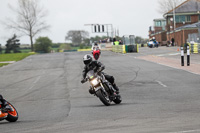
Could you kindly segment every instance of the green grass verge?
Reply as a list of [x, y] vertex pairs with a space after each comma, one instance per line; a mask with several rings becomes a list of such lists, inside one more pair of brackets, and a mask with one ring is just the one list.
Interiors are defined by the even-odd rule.
[[8, 65], [10, 63], [0, 63], [0, 67], [5, 66], [3, 65]]
[[[31, 49], [20, 49], [18, 50], [22, 53], [27, 53], [31, 52]], [[5, 53], [5, 50], [2, 50], [2, 53]], [[12, 51], [11, 50], [11, 52], [12, 52]]]
[[16, 54], [13, 53], [11, 54], [0, 54], [0, 62], [7, 61], [18, 61], [23, 59], [26, 58], [26, 57], [31, 55], [35, 53], [14, 53]]

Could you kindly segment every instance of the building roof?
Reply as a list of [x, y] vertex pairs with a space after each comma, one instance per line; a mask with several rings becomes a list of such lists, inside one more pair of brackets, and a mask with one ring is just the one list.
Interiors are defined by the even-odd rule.
[[154, 21], [166, 21], [166, 19], [164, 18], [161, 18], [157, 19], [152, 20]]
[[191, 28], [198, 28], [199, 25], [200, 27], [200, 22], [195, 23], [186, 25], [185, 25], [181, 27], [176, 28], [176, 30], [179, 30]]
[[[175, 13], [197, 13], [198, 12], [199, 14], [200, 8], [200, 0], [187, 0], [175, 8]], [[172, 14], [173, 14], [174, 9], [173, 9], [168, 12], [163, 15]]]

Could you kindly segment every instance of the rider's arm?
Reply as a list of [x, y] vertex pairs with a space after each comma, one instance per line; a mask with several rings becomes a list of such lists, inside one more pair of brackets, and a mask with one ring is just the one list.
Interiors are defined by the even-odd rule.
[[105, 67], [102, 63], [97, 61], [98, 71], [101, 71], [105, 69]]
[[86, 68], [87, 70], [86, 66], [85, 66], [82, 73], [83, 79], [87, 78], [86, 77], [87, 72]]
[[86, 67], [85, 65], [83, 72], [81, 73], [83, 73], [82, 77], [83, 75], [81, 82], [81, 83], [85, 83], [86, 81], [86, 74], [87, 74], [86, 70], [87, 72]]

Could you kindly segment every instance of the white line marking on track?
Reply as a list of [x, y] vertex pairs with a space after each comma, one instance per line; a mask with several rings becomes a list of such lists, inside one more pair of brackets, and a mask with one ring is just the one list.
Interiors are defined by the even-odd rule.
[[161, 56], [171, 56], [176, 55], [180, 55], [180, 53], [169, 53], [167, 54], [163, 54], [157, 55], [155, 55], [160, 57]]
[[172, 132], [167, 132], [170, 133], [189, 133], [200, 132], [200, 130], [190, 130], [186, 131], [182, 131]]
[[168, 54], [171, 55], [180, 55], [180, 53], [175, 53], [173, 54]]
[[37, 78], [33, 83], [33, 85], [28, 89], [32, 89], [39, 80], [40, 80], [41, 76], [37, 77]]
[[33, 83], [35, 84], [36, 83], [40, 80], [41, 76], [39, 76]]
[[168, 86], [164, 85], [161, 81], [156, 80], [156, 82], [159, 82], [157, 83], [166, 88]]

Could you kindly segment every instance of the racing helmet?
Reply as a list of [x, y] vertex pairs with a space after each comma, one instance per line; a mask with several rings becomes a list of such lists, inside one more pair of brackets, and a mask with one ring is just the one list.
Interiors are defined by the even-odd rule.
[[92, 61], [92, 57], [91, 56], [87, 54], [87, 55], [84, 56], [83, 59], [84, 64], [87, 65], [91, 63]]

